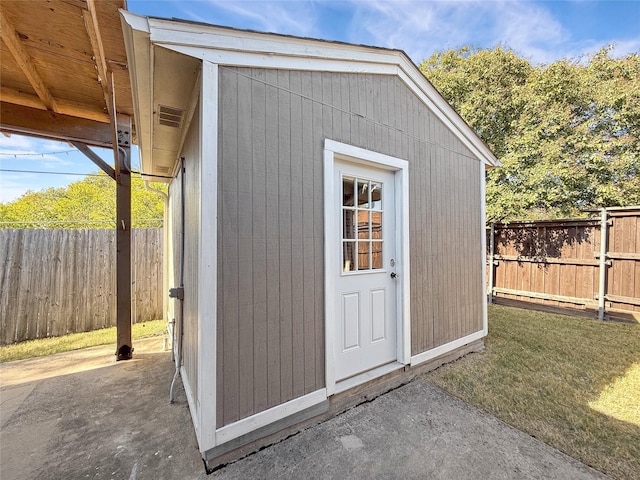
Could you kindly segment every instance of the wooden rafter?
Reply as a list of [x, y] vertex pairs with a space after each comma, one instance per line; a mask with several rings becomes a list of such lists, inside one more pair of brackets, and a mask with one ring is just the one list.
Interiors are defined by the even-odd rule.
[[87, 4], [88, 10], [83, 10], [83, 17], [87, 33], [91, 44], [105, 103], [110, 116], [112, 120], [116, 113], [112, 108], [111, 96], [108, 77], [108, 70], [96, 10], [95, 0], [87, 0]]
[[[110, 118], [103, 108], [71, 101], [60, 99], [56, 99], [57, 113], [106, 123], [110, 123]], [[42, 110], [47, 110], [38, 96], [7, 87], [0, 87], [0, 97], [4, 101]]]
[[56, 102], [37, 70], [26, 49], [20, 40], [14, 28], [8, 20], [5, 14], [0, 15], [1, 25], [0, 31], [2, 39], [16, 62], [26, 77], [42, 103], [47, 109], [54, 112], [58, 111]]
[[39, 109], [30, 108], [22, 105], [0, 101], [0, 119], [2, 119], [1, 130], [12, 133], [36, 136], [64, 141], [78, 141], [89, 145], [112, 149], [112, 129], [110, 123], [98, 122], [84, 118], [74, 117]]

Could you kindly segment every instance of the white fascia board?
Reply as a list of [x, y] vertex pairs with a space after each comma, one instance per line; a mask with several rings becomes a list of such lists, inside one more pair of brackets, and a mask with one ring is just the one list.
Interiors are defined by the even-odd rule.
[[118, 9], [123, 21], [132, 29], [147, 33], [150, 33], [149, 21], [149, 17], [139, 15], [123, 9]]
[[486, 337], [486, 334], [484, 330], [479, 331], [458, 339], [424, 352], [418, 354], [411, 357], [411, 366], [415, 366], [453, 351], [469, 343]]
[[151, 42], [181, 53], [222, 65], [310, 70], [356, 73], [397, 74], [403, 81], [421, 100], [461, 141], [475, 155], [489, 166], [500, 166], [499, 161], [473, 131], [428, 81], [415, 65], [400, 50], [387, 50], [370, 47], [335, 43], [319, 40], [288, 37], [264, 33], [240, 31], [213, 26], [150, 18], [144, 23], [145, 18], [127, 12], [126, 19], [137, 29], [149, 32]]
[[500, 162], [459, 115], [428, 81], [415, 65], [400, 50], [387, 50], [370, 47], [335, 43], [319, 40], [288, 37], [264, 33], [239, 31], [212, 26], [182, 23], [159, 19], [149, 19], [151, 41], [185, 54], [220, 64], [256, 67], [327, 71], [355, 73], [397, 74], [404, 82], [421, 100], [462, 142], [476, 156], [489, 166], [499, 166]]
[[393, 64], [380, 64], [328, 58], [322, 59], [307, 57], [297, 57], [273, 55], [263, 53], [241, 52], [191, 46], [157, 43], [158, 46], [186, 55], [222, 65], [245, 66], [256, 68], [285, 69], [296, 70], [353, 73], [367, 73], [389, 75], [398, 75], [398, 66]]
[[314, 406], [327, 400], [327, 391], [323, 388], [274, 407], [220, 428], [216, 430], [216, 443], [219, 445], [251, 432]]
[[399, 76], [404, 82], [418, 97], [456, 136], [474, 155], [490, 166], [500, 166], [500, 162], [489, 149], [478, 137], [453, 108], [426, 79], [410, 62], [405, 61], [405, 65], [399, 65]]
[[272, 55], [325, 59], [352, 60], [371, 63], [390, 64], [398, 65], [398, 57], [403, 54], [399, 51], [347, 44], [335, 43], [321, 40], [291, 37], [272, 34], [235, 30], [213, 26], [183, 23], [166, 20], [149, 18], [151, 41], [155, 43], [195, 46], [203, 48], [211, 48], [238, 52], [261, 53]]
[[132, 14], [124, 10], [120, 9], [122, 27], [128, 66], [134, 110], [134, 118], [138, 140], [141, 166], [141, 171], [152, 171], [151, 165], [152, 157], [153, 103], [153, 47], [149, 39], [147, 18]]

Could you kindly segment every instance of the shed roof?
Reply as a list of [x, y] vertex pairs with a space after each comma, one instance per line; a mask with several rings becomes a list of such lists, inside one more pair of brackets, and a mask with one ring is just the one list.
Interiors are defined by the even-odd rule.
[[223, 65], [357, 73], [372, 73], [397, 75], [476, 157], [490, 167], [500, 165], [499, 161], [478, 136], [432, 85], [404, 52], [399, 50], [237, 29], [181, 20], [140, 16], [121, 10], [128, 58], [130, 63], [136, 65], [132, 70], [132, 84], [140, 141], [142, 167], [145, 172], [161, 175], [169, 173], [174, 167], [186, 132], [161, 124], [161, 111], [179, 114], [179, 127], [186, 128], [197, 102], [198, 73], [202, 59]]

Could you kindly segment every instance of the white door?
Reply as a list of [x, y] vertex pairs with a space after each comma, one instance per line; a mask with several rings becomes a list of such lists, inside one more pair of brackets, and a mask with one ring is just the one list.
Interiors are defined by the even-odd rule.
[[335, 264], [335, 317], [336, 325], [335, 360], [336, 382], [397, 360], [397, 345], [395, 249], [396, 224], [395, 211], [394, 172], [340, 161], [335, 162], [335, 204], [336, 225], [340, 225], [337, 238], [331, 241], [339, 242], [339, 264]]

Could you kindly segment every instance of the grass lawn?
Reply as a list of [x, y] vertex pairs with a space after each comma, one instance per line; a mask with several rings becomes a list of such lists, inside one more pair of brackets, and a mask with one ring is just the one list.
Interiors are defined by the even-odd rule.
[[619, 479], [640, 479], [640, 324], [605, 323], [586, 319], [492, 305], [489, 310], [489, 334], [484, 352], [472, 354], [426, 375], [436, 385], [592, 467]]
[[[112, 327], [89, 332], [72, 334], [59, 337], [54, 337], [32, 340], [10, 345], [0, 346], [0, 363], [53, 354], [95, 346], [116, 343], [116, 328]], [[165, 332], [166, 323], [164, 319], [132, 324], [132, 338], [135, 339], [147, 337], [161, 335]]]

